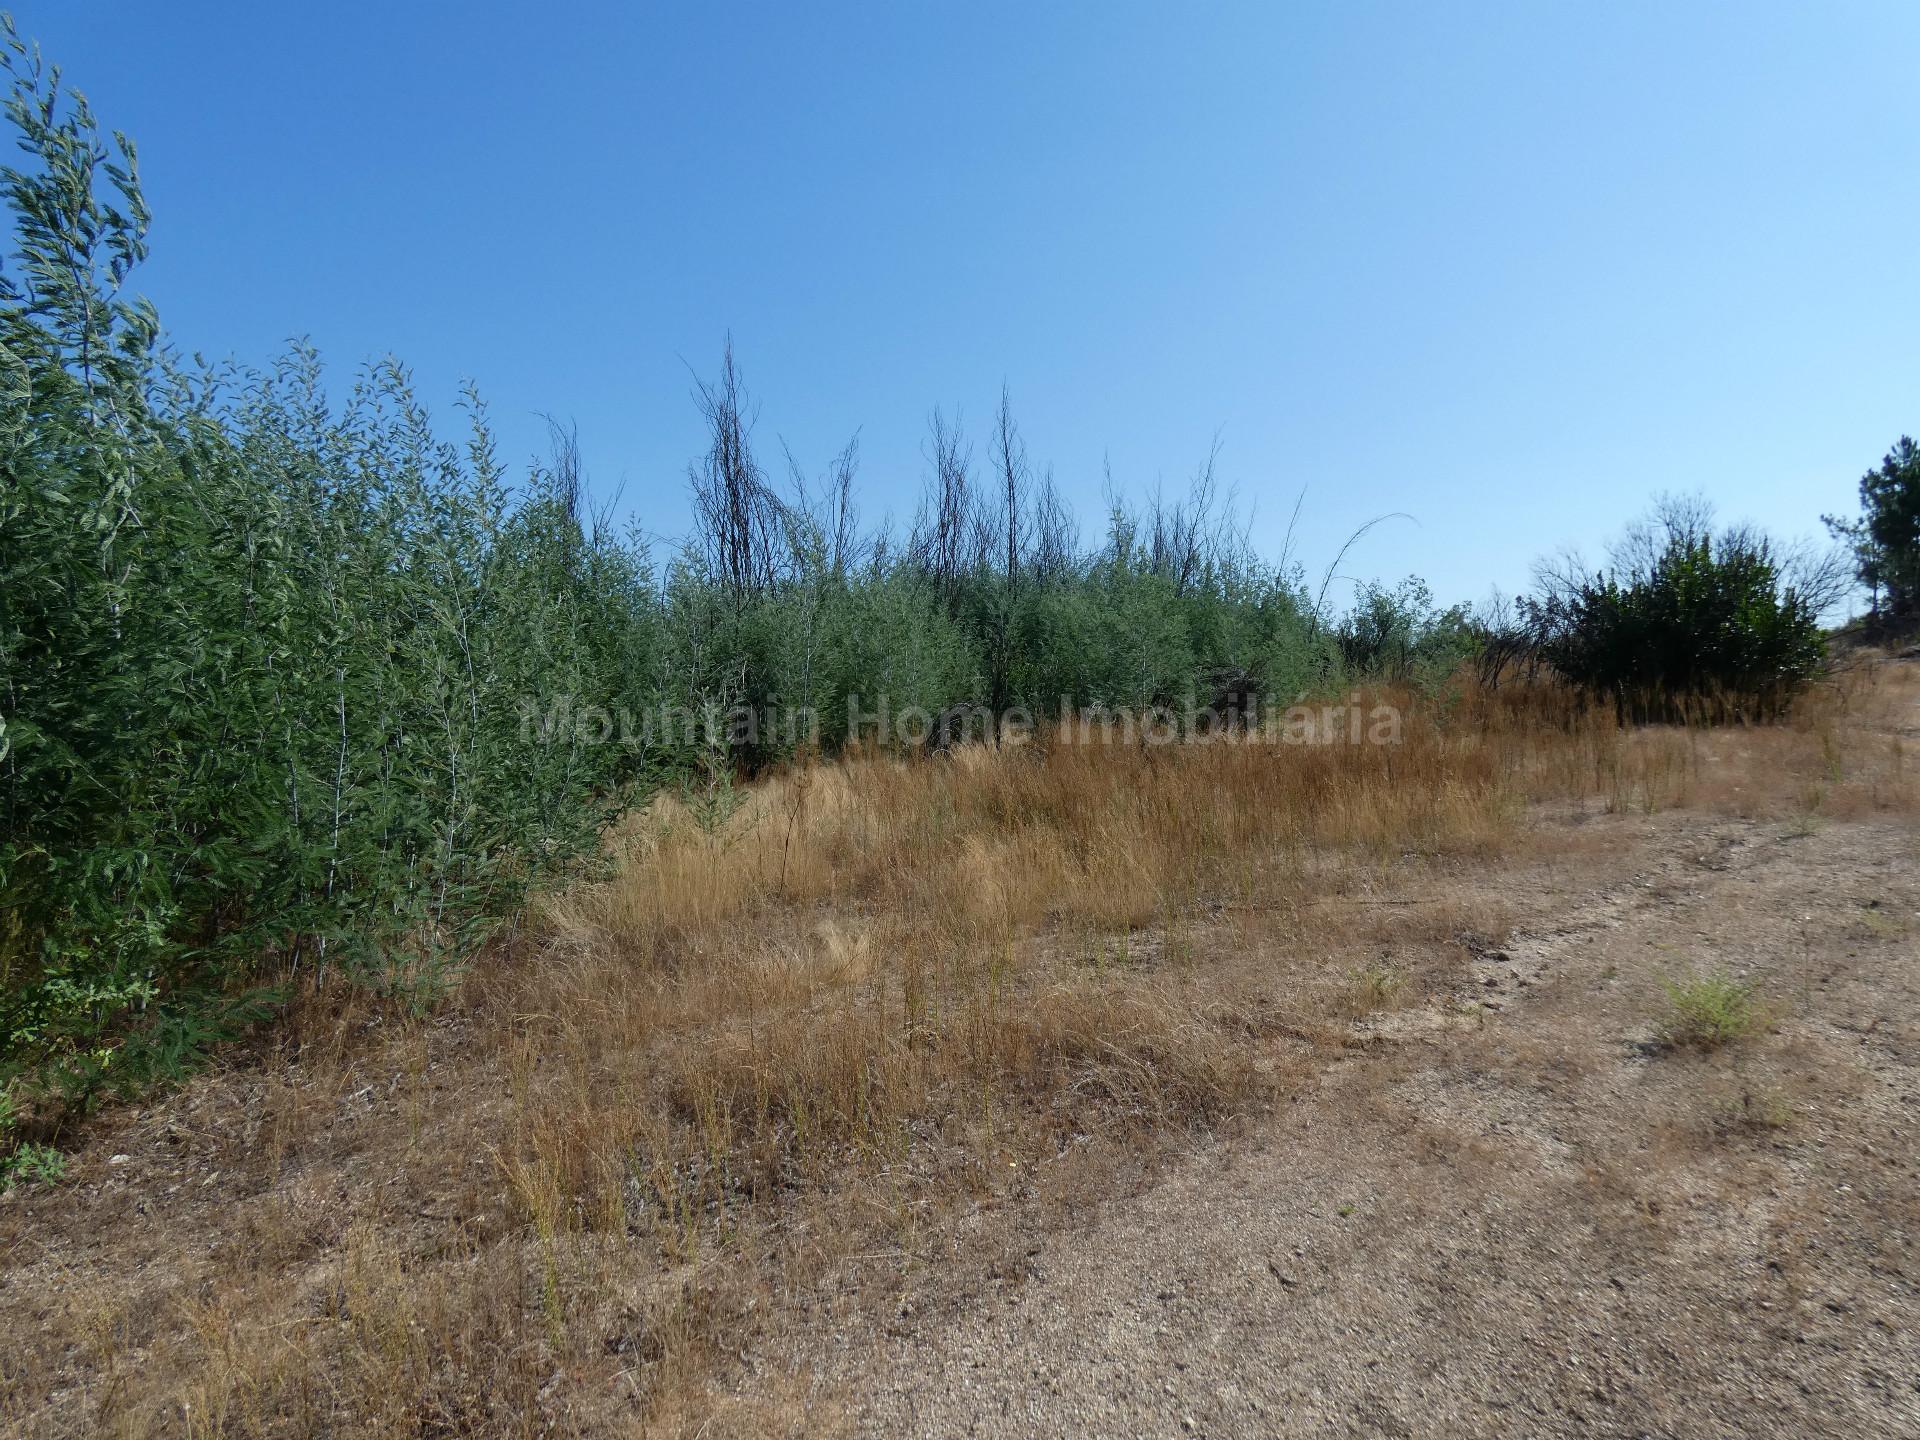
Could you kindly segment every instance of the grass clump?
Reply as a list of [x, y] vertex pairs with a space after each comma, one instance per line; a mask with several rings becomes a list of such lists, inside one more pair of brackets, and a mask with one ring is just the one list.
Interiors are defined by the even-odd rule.
[[1776, 1090], [1748, 1085], [1742, 1087], [1738, 1097], [1723, 1099], [1715, 1109], [1714, 1128], [1722, 1135], [1752, 1134], [1761, 1135], [1777, 1132], [1791, 1126], [1794, 1116], [1793, 1106], [1785, 1095]]
[[1405, 985], [1406, 977], [1403, 972], [1384, 961], [1375, 961], [1355, 969], [1349, 977], [1349, 1001], [1356, 1015], [1365, 1015], [1390, 1007]]
[[1665, 981], [1668, 1010], [1657, 1031], [1661, 1043], [1669, 1049], [1690, 1048], [1710, 1051], [1743, 1039], [1764, 1028], [1769, 1017], [1757, 998], [1753, 985], [1718, 971], [1689, 979]]

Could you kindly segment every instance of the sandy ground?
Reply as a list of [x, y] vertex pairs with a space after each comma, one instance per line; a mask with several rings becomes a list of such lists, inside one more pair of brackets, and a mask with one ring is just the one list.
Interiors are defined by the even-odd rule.
[[[1521, 922], [1509, 942], [1467, 964], [1446, 990], [1358, 1024], [1354, 1049], [1237, 1140], [1195, 1153], [1138, 1194], [1101, 1203], [1065, 1227], [986, 1242], [1006, 1253], [954, 1293], [950, 1279], [903, 1285], [899, 1321], [877, 1336], [855, 1330], [814, 1357], [822, 1423], [836, 1409], [862, 1435], [1254, 1436], [1321, 1435], [1920, 1436], [1920, 1186], [1914, 1141], [1920, 1111], [1920, 847], [1907, 824], [1870, 820], [1795, 827], [1674, 814], [1584, 821], [1580, 850], [1465, 883], [1497, 886]], [[1652, 1042], [1667, 978], [1720, 967], [1755, 981], [1778, 1012], [1768, 1032], [1713, 1054], [1664, 1051]]]

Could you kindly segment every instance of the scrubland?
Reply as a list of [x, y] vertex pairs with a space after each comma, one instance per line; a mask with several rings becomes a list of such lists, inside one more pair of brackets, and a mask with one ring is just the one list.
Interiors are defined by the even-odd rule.
[[[176, 1092], [96, 1120], [59, 1188], [17, 1187], [0, 1206], [8, 1301], [0, 1350], [0, 1419], [19, 1434], [720, 1434], [825, 1428], [845, 1399], [823, 1398], [806, 1337], [912, 1325], [989, 1225], [1041, 1237], [1142, 1184], [1196, 1146], [1258, 1134], [1330, 1066], [1434, 1014], [1472, 1029], [1498, 1009], [1458, 999], [1461, 974], [1537, 921], [1535, 896], [1501, 888], [1502, 873], [1551, 860], [1567, 875], [1604, 863], [1592, 821], [1686, 811], [1798, 831], [1913, 814], [1914, 666], [1858, 659], [1836, 670], [1781, 724], [1625, 729], [1548, 687], [1367, 693], [1405, 713], [1399, 745], [1080, 744], [1043, 732], [1024, 744], [909, 758], [867, 752], [659, 797], [611, 829], [602, 873], [550, 895], [429, 1015], [333, 985], [313, 985], [282, 1024]], [[1657, 1031], [1659, 984], [1649, 975], [1646, 1027]]]
[[[1862, 520], [1828, 520], [1842, 549], [1782, 543], [1669, 496], [1594, 569], [1546, 564], [1531, 596], [1443, 608], [1418, 578], [1337, 596], [1359, 528], [1314, 582], [1288, 533], [1262, 556], [1214, 446], [1183, 490], [1129, 501], [1108, 475], [1090, 532], [1027, 443], [1004, 386], [978, 452], [956, 414], [933, 408], [911, 522], [859, 523], [858, 431], [818, 474], [754, 451], [755, 401], [728, 347], [693, 395], [704, 438], [687, 471], [690, 533], [656, 548], [643, 515], [595, 501], [576, 434], [556, 424], [549, 459], [515, 473], [473, 388], [450, 439], [397, 359], [364, 366], [338, 395], [305, 343], [264, 371], [201, 361], [132, 287], [152, 225], [135, 148], [0, 14], [0, 120], [17, 142], [0, 182], [0, 1193], [0, 1434], [96, 1436], [1296, 1432], [1920, 1433], [1909, 1121], [1919, 1084], [1913, 665], [1834, 644], [1894, 635], [1915, 609], [1911, 440], [1861, 482]], [[932, 753], [866, 722], [875, 701], [899, 714], [1038, 716], [1038, 732]], [[1302, 734], [1174, 736], [1145, 716], [1221, 717], [1292, 695], [1323, 712]], [[1864, 585], [1874, 621], [1837, 638], [1820, 627]]]

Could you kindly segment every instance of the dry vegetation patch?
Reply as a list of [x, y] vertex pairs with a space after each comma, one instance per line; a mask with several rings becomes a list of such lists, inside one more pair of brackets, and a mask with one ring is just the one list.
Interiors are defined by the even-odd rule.
[[1400, 746], [1033, 744], [909, 760], [871, 753], [787, 770], [739, 792], [662, 797], [612, 835], [612, 872], [547, 901], [519, 939], [490, 956], [442, 1014], [412, 1023], [359, 998], [313, 994], [264, 1050], [168, 1100], [103, 1119], [64, 1189], [18, 1187], [0, 1209], [10, 1302], [0, 1355], [0, 1418], [32, 1434], [608, 1433], [624, 1427], [767, 1433], [807, 1421], [761, 1338], [881, 1300], [871, 1264], [929, 1272], [951, 1262], [961, 1227], [1012, 1204], [1033, 1215], [1085, 1201], [1180, 1137], [1244, 1124], [1367, 1033], [1371, 1011], [1419, 1007], [1459, 1019], [1474, 987], [1514, 971], [1498, 868], [1517, 850], [1583, 865], [1584, 817], [1692, 805], [1742, 815], [1849, 814], [1912, 804], [1904, 752], [1911, 674], [1848, 673], [1792, 723], [1763, 729], [1622, 731], [1551, 696], [1469, 692], [1439, 703], [1398, 695], [1409, 715]]

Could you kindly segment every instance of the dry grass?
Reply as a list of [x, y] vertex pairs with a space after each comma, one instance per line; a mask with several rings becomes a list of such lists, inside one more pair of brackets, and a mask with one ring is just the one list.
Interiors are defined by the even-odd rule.
[[1913, 804], [1899, 724], [1914, 703], [1912, 670], [1843, 674], [1788, 726], [1624, 733], [1556, 698], [1500, 692], [1432, 704], [1397, 695], [1408, 714], [1399, 746], [1133, 746], [1048, 743], [909, 761], [873, 754], [785, 771], [747, 789], [735, 813], [666, 796], [620, 828], [612, 878], [553, 898], [432, 1023], [406, 1026], [363, 1000], [311, 995], [258, 1063], [200, 1083], [175, 1101], [109, 1121], [70, 1191], [18, 1193], [0, 1212], [13, 1303], [0, 1334], [0, 1421], [25, 1433], [146, 1435], [800, 1433], [813, 1423], [792, 1386], [763, 1371], [743, 1399], [729, 1384], [754, 1365], [755, 1339], [809, 1308], [851, 1305], [874, 1256], [893, 1268], [943, 1264], [958, 1218], [1008, 1204], [1081, 1201], [1173, 1139], [1263, 1109], [1348, 1039], [1350, 1020], [1505, 938], [1504, 909], [1449, 896], [1449, 878], [1541, 837], [1527, 816], [1698, 806], [1745, 814], [1834, 815]]

